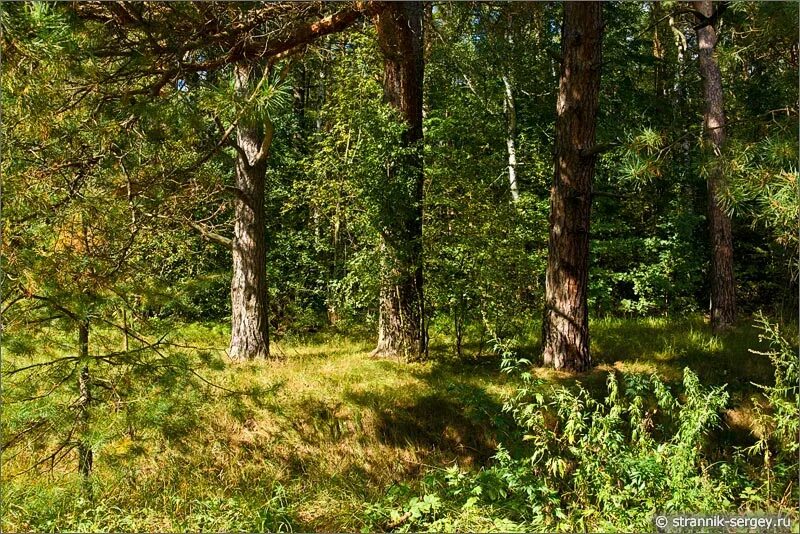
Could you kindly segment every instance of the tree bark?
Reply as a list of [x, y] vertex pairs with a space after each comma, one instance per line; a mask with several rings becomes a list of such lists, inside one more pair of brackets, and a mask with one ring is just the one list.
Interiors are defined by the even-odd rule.
[[[229, 354], [232, 359], [240, 361], [269, 357], [269, 323], [268, 318], [269, 302], [268, 287], [266, 277], [266, 257], [265, 184], [267, 152], [272, 140], [273, 128], [268, 119], [264, 125], [251, 113], [245, 112], [237, 124], [235, 141], [237, 149], [235, 215], [232, 245], [232, 256], [233, 262], [231, 288], [232, 326]], [[252, 78], [253, 68], [248, 65], [237, 65], [234, 72], [236, 93], [244, 99], [253, 87]]]
[[407, 125], [401, 142], [409, 149], [397, 168], [389, 171], [388, 180], [411, 180], [411, 188], [395, 188], [411, 192], [400, 198], [387, 199], [394, 205], [381, 208], [387, 220], [381, 221], [383, 258], [380, 297], [378, 343], [373, 356], [399, 356], [411, 360], [423, 357], [427, 346], [424, 323], [422, 247], [422, 224], [423, 174], [421, 147], [422, 136], [424, 59], [423, 54], [423, 1], [407, 2], [387, 2], [384, 9], [376, 19], [378, 42], [384, 55], [384, 95], [387, 102], [398, 111]]
[[516, 107], [513, 83], [509, 74], [504, 74], [502, 78], [504, 85], [504, 107], [506, 114], [506, 138], [509, 184], [513, 202], [516, 203], [519, 198], [519, 193], [517, 179], [516, 135]]
[[591, 190], [597, 154], [594, 150], [600, 79], [602, 27], [602, 2], [565, 2], [564, 7], [564, 22], [562, 28], [562, 61], [557, 109], [554, 182], [551, 191], [549, 246], [546, 280], [546, 297], [542, 339], [544, 364], [561, 370], [584, 371], [591, 367], [587, 299]]
[[[719, 160], [725, 141], [725, 122], [724, 103], [720, 70], [714, 55], [714, 49], [717, 42], [716, 28], [712, 23], [696, 29], [699, 49], [699, 64], [705, 98], [704, 129], [714, 151], [714, 160], [707, 178], [709, 230], [712, 249], [711, 268], [711, 300], [710, 311], [712, 328], [715, 332], [730, 326], [736, 319], [736, 305], [732, 234], [730, 217], [720, 208], [720, 190], [724, 182], [724, 178]], [[715, 13], [711, 0], [694, 1], [694, 8], [709, 18]]]

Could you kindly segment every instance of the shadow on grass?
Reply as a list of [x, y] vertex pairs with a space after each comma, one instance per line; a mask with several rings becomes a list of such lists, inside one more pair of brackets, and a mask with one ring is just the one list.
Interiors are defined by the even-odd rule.
[[[751, 353], [752, 349], [766, 349], [758, 337], [759, 332], [750, 319], [745, 319], [729, 330], [718, 335], [712, 334], [706, 320], [701, 316], [640, 318], [600, 318], [591, 320], [591, 349], [594, 366], [591, 371], [578, 375], [559, 372], [534, 365], [534, 374], [544, 381], [545, 388], [563, 386], [570, 387], [579, 383], [599, 399], [607, 394], [606, 385], [608, 374], [622, 372], [651, 375], [655, 373], [676, 390], [680, 392], [684, 369], [688, 368], [695, 372], [704, 386], [724, 386], [730, 395], [730, 403], [718, 436], [721, 442], [743, 444], [752, 443], [752, 397], [760, 397], [762, 391], [753, 384], [771, 385], [774, 380], [774, 370], [767, 356]], [[439, 367], [448, 373], [469, 373], [490, 380], [505, 376], [499, 373], [500, 358], [484, 347], [468, 343], [464, 345], [466, 356], [460, 360], [454, 360], [452, 346], [447, 356], [448, 345], [440, 341], [436, 348], [436, 355], [442, 353], [446, 356], [436, 363], [433, 372]], [[529, 331], [535, 333], [520, 344], [516, 354], [537, 364], [539, 349], [538, 328], [534, 325]]]
[[609, 372], [656, 374], [677, 391], [681, 391], [684, 368], [690, 368], [706, 388], [724, 386], [730, 396], [729, 407], [713, 440], [713, 447], [723, 448], [732, 445], [748, 445], [753, 444], [752, 397], [761, 397], [761, 390], [753, 384], [771, 385], [774, 381], [774, 370], [767, 356], [751, 353], [750, 349], [764, 349], [758, 337], [759, 330], [744, 320], [724, 333], [713, 335], [706, 321], [700, 316], [680, 318], [652, 318], [630, 319], [606, 318], [593, 321], [591, 338], [594, 367], [587, 373], [577, 376], [540, 369], [537, 374], [552, 384], [569, 386], [579, 382], [597, 398], [606, 395], [606, 381]]
[[[452, 383], [443, 390], [405, 400], [396, 399], [394, 403], [387, 403], [380, 392], [350, 392], [347, 396], [350, 402], [374, 411], [378, 418], [375, 430], [378, 440], [385, 444], [401, 448], [411, 446], [418, 450], [436, 454], [446, 461], [456, 460], [461, 466], [484, 466], [496, 451], [497, 441], [505, 432], [510, 423], [502, 412], [502, 405], [482, 388], [462, 383]], [[429, 374], [426, 378], [436, 385], [442, 385], [435, 377]]]
[[727, 390], [734, 396], [757, 392], [752, 383], [771, 384], [773, 380], [773, 369], [768, 357], [752, 353], [749, 349], [757, 349], [762, 346], [758, 338], [758, 329], [748, 324], [742, 323], [719, 335], [711, 334], [709, 327], [701, 317], [685, 318], [651, 318], [635, 320], [603, 319], [596, 321], [592, 326], [592, 349], [597, 370], [620, 368], [636, 372], [656, 372], [669, 382], [680, 381], [685, 367], [692, 369], [706, 386], [720, 386], [727, 383]]

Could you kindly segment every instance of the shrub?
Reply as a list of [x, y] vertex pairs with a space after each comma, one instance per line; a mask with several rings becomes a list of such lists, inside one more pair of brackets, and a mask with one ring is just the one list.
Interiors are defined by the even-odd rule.
[[768, 321], [762, 314], [758, 314], [758, 323], [762, 333], [758, 337], [769, 344], [769, 351], [750, 350], [755, 354], [768, 356], [774, 367], [774, 385], [758, 385], [764, 392], [763, 398], [752, 398], [755, 407], [754, 426], [759, 439], [755, 444], [744, 451], [748, 456], [763, 459], [761, 472], [765, 475], [756, 488], [749, 488], [745, 496], [751, 505], [764, 505], [768, 508], [783, 508], [800, 501], [800, 490], [796, 484], [800, 470], [800, 375], [797, 344], [793, 345], [782, 333], [778, 326]]
[[714, 467], [706, 466], [702, 452], [706, 435], [719, 423], [719, 412], [727, 403], [728, 395], [723, 388], [703, 388], [695, 374], [687, 368], [684, 372], [682, 401], [658, 377], [626, 374], [619, 378], [612, 374], [608, 376], [606, 397], [598, 402], [580, 385], [575, 392], [564, 387], [555, 389], [548, 400], [530, 380], [506, 406], [525, 433], [523, 438], [531, 445], [527, 454], [515, 459], [502, 449], [498, 452], [496, 469], [508, 486], [508, 491], [524, 501], [522, 519], [544, 527], [567, 523], [573, 528], [646, 530], [655, 511], [720, 510], [730, 507], [730, 492], [712, 476]]
[[733, 490], [725, 482], [730, 466], [723, 464], [707, 465], [702, 449], [708, 434], [719, 422], [719, 413], [729, 400], [725, 388], [703, 388], [693, 371], [684, 369], [683, 394], [677, 397], [659, 377], [629, 374], [608, 376], [606, 396], [598, 401], [583, 386], [553, 388], [546, 396], [541, 382], [522, 372], [523, 384], [504, 409], [512, 414], [521, 432], [522, 445], [516, 452], [499, 446], [493, 467], [472, 476], [455, 468], [433, 472], [424, 485], [427, 494], [407, 500], [401, 510], [387, 517], [384, 525], [392, 526], [402, 519], [402, 528], [441, 530], [485, 529], [570, 530], [649, 530], [655, 512], [718, 511], [732, 508]]
[[500, 343], [494, 348], [503, 359], [503, 370], [520, 376], [521, 385], [503, 408], [515, 418], [519, 439], [497, 449], [493, 466], [474, 474], [455, 467], [431, 471], [421, 484], [421, 498], [409, 489], [391, 492], [384, 503], [372, 508], [370, 518], [376, 526], [400, 530], [493, 531], [650, 531], [655, 513], [716, 513], [741, 510], [790, 512], [798, 499], [797, 481], [800, 426], [800, 378], [796, 346], [789, 342], [776, 327], [760, 315], [761, 339], [769, 342], [769, 351], [750, 351], [769, 357], [775, 369], [775, 385], [763, 386], [763, 398], [755, 399], [755, 445], [714, 451], [709, 445], [729, 397], [724, 387], [703, 387], [693, 371], [684, 368], [681, 392], [677, 394], [656, 375], [608, 374], [605, 395], [599, 400], [582, 386], [546, 388], [527, 371], [530, 361], [516, 358], [510, 345]]

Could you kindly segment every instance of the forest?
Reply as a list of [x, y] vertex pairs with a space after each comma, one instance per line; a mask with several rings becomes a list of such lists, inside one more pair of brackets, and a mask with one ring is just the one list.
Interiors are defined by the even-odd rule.
[[0, 2], [0, 399], [0, 532], [698, 532], [663, 529], [662, 516], [697, 514], [788, 517], [782, 532], [800, 532], [800, 366], [798, 355], [800, 213], [798, 100], [800, 3], [751, 1], [404, 1], [180, 2]]

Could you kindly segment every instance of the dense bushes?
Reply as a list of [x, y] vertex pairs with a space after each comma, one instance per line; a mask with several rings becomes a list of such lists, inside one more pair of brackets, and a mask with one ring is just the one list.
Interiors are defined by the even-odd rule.
[[769, 506], [800, 502], [800, 489], [796, 484], [800, 470], [800, 383], [800, 370], [798, 366], [798, 346], [790, 342], [781, 332], [777, 326], [769, 322], [763, 315], [759, 315], [759, 322], [763, 332], [761, 338], [769, 343], [768, 351], [750, 351], [756, 354], [768, 356], [775, 368], [775, 381], [773, 385], [760, 386], [764, 392], [764, 398], [754, 398], [755, 412], [755, 424], [759, 437], [758, 442], [746, 450], [749, 456], [763, 459], [762, 481], [756, 491], [752, 491], [753, 499]]
[[762, 318], [763, 337], [771, 344], [767, 354], [775, 367], [775, 385], [763, 386], [765, 397], [754, 399], [759, 430], [755, 445], [720, 451], [717, 434], [729, 397], [724, 387], [704, 387], [689, 368], [684, 369], [682, 388], [672, 388], [656, 375], [609, 374], [604, 395], [599, 399], [582, 386], [544, 388], [545, 382], [535, 379], [523, 368], [530, 362], [514, 359], [512, 350], [502, 349], [506, 371], [518, 373], [523, 383], [503, 409], [513, 415], [519, 434], [517, 442], [498, 447], [492, 466], [474, 475], [455, 468], [430, 472], [423, 485], [421, 498], [407, 490], [390, 492], [384, 505], [373, 508], [371, 517], [380, 525], [408, 530], [488, 530], [649, 531], [656, 513], [744, 511], [789, 512], [797, 497], [799, 415], [797, 350], [775, 327]]

